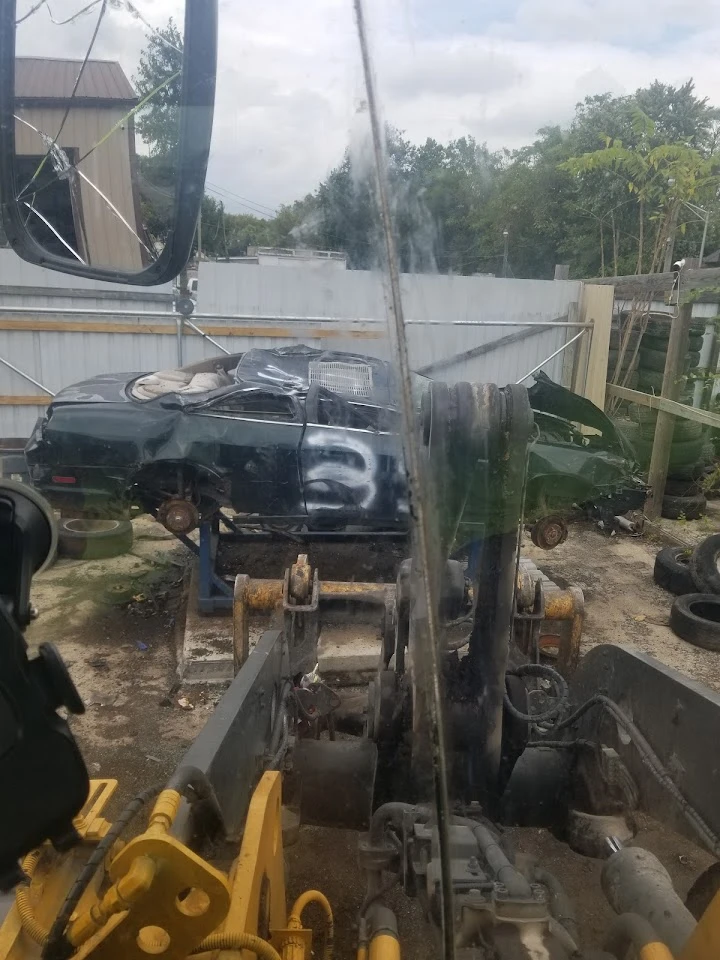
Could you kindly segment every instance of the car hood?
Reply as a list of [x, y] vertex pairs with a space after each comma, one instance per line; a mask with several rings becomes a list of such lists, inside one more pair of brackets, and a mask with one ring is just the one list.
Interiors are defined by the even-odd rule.
[[57, 393], [52, 401], [52, 407], [62, 404], [105, 402], [131, 402], [130, 398], [127, 393], [127, 386], [133, 380], [142, 375], [142, 373], [132, 372], [130, 373], [104, 374], [69, 386]]
[[[602, 447], [610, 453], [618, 455], [635, 468], [636, 464], [635, 453], [630, 445], [608, 416], [590, 400], [576, 394], [552, 380], [541, 371], [535, 375], [535, 383], [528, 391], [531, 408], [537, 412], [550, 414], [572, 423], [577, 423], [598, 430], [602, 435]], [[596, 453], [599, 448], [595, 445]]]

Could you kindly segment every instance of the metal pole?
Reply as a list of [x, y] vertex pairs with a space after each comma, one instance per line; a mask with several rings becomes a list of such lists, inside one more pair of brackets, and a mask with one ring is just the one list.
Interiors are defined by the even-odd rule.
[[525, 375], [523, 377], [516, 381], [516, 384], [521, 384], [534, 373], [538, 371], [543, 366], [562, 352], [586, 333], [585, 328], [561, 346], [533, 368]]
[[702, 265], [707, 234], [710, 215], [710, 210], [705, 211], [704, 225], [698, 263], [698, 269], [702, 268]]
[[509, 231], [506, 229], [503, 231], [504, 243], [503, 261], [502, 274], [503, 278], [507, 278], [508, 262]]
[[232, 352], [228, 350], [215, 340], [204, 332], [187, 318], [184, 318], [184, 323], [188, 325], [192, 329], [215, 346], [228, 356]]
[[184, 318], [182, 314], [178, 313], [176, 316], [176, 333], [177, 355], [177, 363], [178, 367], [183, 367], [183, 337], [184, 333], [183, 328], [183, 324]]
[[[133, 318], [141, 321], [147, 318], [173, 320], [175, 315], [172, 311], [139, 311], [107, 309], [37, 307], [19, 307], [0, 305], [0, 314], [21, 315], [44, 315], [102, 317], [122, 317]], [[228, 313], [194, 314], [195, 319], [204, 320], [229, 320], [249, 322], [330, 323], [362, 324], [386, 326], [387, 320], [378, 318], [325, 316], [234, 314]], [[567, 329], [589, 328], [593, 323], [570, 322], [563, 320], [540, 321], [486, 320], [457, 320], [449, 321], [411, 318], [405, 320], [405, 324], [429, 326], [496, 327], [524, 327], [533, 326], [549, 328], [560, 327]]]
[[55, 393], [11, 363], [0, 356], [0, 362], [20, 376], [47, 393], [50, 397], [54, 397]]

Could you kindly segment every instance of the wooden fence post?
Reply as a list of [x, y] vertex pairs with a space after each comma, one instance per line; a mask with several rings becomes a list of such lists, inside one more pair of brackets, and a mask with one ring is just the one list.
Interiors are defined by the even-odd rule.
[[[670, 456], [675, 417], [663, 411], [658, 411], [649, 472], [650, 493], [646, 502], [645, 511], [647, 518], [657, 519], [661, 513]], [[684, 380], [683, 371], [688, 344], [688, 339], [692, 313], [692, 304], [682, 304], [678, 315], [672, 318], [665, 366], [661, 391], [661, 396], [671, 400], [677, 400]]]

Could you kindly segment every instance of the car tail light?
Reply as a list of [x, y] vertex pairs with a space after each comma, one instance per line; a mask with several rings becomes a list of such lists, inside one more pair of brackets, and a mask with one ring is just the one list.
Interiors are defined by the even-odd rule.
[[67, 484], [74, 484], [78, 481], [75, 477], [69, 476], [63, 476], [55, 475], [51, 477], [52, 483]]

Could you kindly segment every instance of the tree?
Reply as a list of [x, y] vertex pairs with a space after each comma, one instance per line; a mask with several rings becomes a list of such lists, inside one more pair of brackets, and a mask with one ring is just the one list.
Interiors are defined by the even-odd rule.
[[166, 27], [153, 32], [145, 49], [141, 54], [137, 74], [133, 79], [141, 101], [148, 97], [148, 101], [139, 112], [135, 122], [137, 131], [148, 146], [151, 156], [169, 156], [176, 150], [179, 136], [183, 43], [179, 30], [171, 17]]

